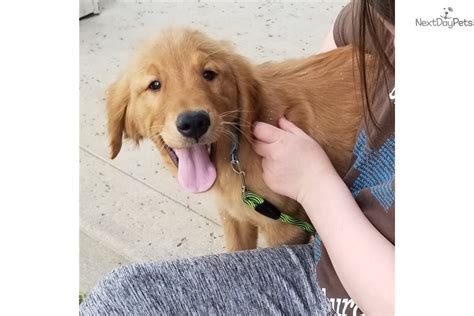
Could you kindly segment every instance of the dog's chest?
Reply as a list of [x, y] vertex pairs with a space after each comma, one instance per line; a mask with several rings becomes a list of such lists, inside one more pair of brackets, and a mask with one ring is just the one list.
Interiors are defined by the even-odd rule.
[[255, 225], [259, 226], [270, 219], [260, 214], [248, 205], [242, 200], [242, 190], [239, 176], [237, 174], [229, 173], [221, 174], [213, 188], [212, 192], [216, 201], [217, 206], [221, 212], [230, 216], [237, 220], [242, 221], [250, 222]]
[[239, 186], [228, 185], [225, 187], [216, 187], [214, 191], [214, 197], [216, 201], [217, 207], [222, 211], [228, 215], [240, 221], [248, 221], [254, 223], [256, 226], [260, 216], [256, 211], [242, 201], [241, 192]]

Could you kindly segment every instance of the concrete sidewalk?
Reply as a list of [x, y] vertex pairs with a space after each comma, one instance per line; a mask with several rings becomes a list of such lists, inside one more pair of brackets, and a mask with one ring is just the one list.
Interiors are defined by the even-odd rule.
[[192, 26], [216, 38], [229, 40], [235, 43], [237, 51], [256, 62], [306, 56], [317, 52], [321, 42], [328, 31], [337, 14], [347, 1], [300, 3], [200, 3], [195, 2], [179, 3], [138, 3], [108, 1], [102, 4], [100, 15], [90, 17], [80, 21], [80, 258], [80, 290], [87, 293], [102, 276], [116, 266], [136, 262], [211, 254], [225, 251], [222, 232], [216, 209], [208, 195], [191, 195], [183, 191], [175, 179], [162, 164], [161, 158], [150, 142], [145, 142], [137, 149], [130, 143], [125, 142], [118, 157], [112, 161], [108, 157], [105, 110], [105, 91], [108, 85], [114, 81], [139, 43], [167, 26], [176, 25]]

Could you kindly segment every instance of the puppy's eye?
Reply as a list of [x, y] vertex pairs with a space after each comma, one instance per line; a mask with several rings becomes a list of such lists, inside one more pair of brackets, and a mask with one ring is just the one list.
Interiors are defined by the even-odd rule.
[[217, 75], [218, 74], [213, 71], [209, 70], [205, 70], [202, 75], [204, 79], [208, 81], [212, 81]]
[[154, 81], [153, 81], [149, 84], [148, 88], [151, 90], [155, 91], [160, 89], [161, 87], [161, 85], [160, 81], [156, 80]]

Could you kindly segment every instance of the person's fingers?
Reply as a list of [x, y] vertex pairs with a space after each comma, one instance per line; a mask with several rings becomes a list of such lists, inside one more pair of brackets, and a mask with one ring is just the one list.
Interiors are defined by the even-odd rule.
[[283, 132], [279, 128], [269, 124], [262, 122], [258, 122], [258, 121], [253, 124], [253, 134], [256, 139], [263, 142], [268, 143], [272, 143], [278, 141], [281, 137], [281, 133]]
[[267, 183], [268, 179], [269, 172], [269, 168], [268, 164], [270, 163], [268, 159], [264, 158], [262, 160], [262, 172], [263, 170], [262, 176], [264, 180], [265, 183]]
[[302, 136], [307, 137], [309, 136], [302, 130], [294, 124], [288, 120], [287, 120], [284, 116], [280, 118], [278, 122], [279, 127], [285, 131], [289, 132], [293, 134]]
[[269, 153], [269, 146], [271, 145], [264, 142], [256, 140], [255, 140], [252, 145], [254, 150], [258, 155], [263, 157], [267, 157]]

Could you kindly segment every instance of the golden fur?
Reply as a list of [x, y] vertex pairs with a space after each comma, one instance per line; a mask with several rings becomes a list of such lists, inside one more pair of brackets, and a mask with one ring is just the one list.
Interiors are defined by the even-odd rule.
[[[160, 150], [164, 160], [172, 170], [177, 171], [166, 152], [164, 143], [173, 148], [190, 146], [192, 141], [181, 136], [175, 126], [176, 117], [182, 112], [192, 110], [203, 110], [209, 113], [211, 120], [209, 131], [202, 137], [202, 141], [215, 147], [214, 161], [217, 171], [217, 178], [211, 190], [217, 199], [224, 229], [227, 250], [232, 251], [255, 248], [259, 231], [265, 235], [269, 246], [307, 242], [309, 237], [300, 228], [267, 218], [247, 206], [240, 200], [240, 178], [231, 170], [229, 158], [230, 148], [229, 132], [239, 120], [241, 132], [239, 158], [242, 167], [246, 172], [246, 178], [249, 189], [264, 197], [279, 208], [297, 218], [308, 220], [307, 215], [297, 202], [274, 193], [263, 183], [262, 176], [261, 159], [251, 148], [251, 123], [257, 120], [276, 125], [278, 118], [284, 115], [321, 144], [339, 173], [343, 174], [349, 166], [357, 130], [361, 119], [361, 108], [358, 95], [357, 70], [353, 63], [351, 47], [341, 48], [319, 55], [277, 63], [251, 64], [244, 58], [233, 51], [227, 43], [213, 40], [198, 31], [186, 29], [175, 29], [166, 31], [143, 46], [129, 67], [109, 89], [107, 98], [108, 128], [112, 159], [119, 153], [124, 135], [138, 143], [143, 138], [150, 138]], [[204, 69], [211, 69], [219, 75], [211, 82], [204, 80], [201, 75]], [[151, 91], [147, 88], [150, 82], [159, 78], [162, 84], [161, 91]]]

